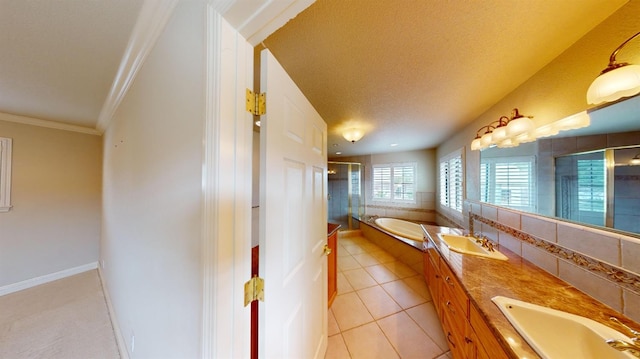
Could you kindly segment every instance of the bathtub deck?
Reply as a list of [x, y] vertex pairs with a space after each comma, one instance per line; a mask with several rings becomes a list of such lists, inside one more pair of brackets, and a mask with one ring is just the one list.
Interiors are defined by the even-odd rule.
[[407, 265], [356, 232], [340, 233], [338, 240], [338, 294], [329, 312], [329, 345], [325, 358], [408, 358], [412, 357], [445, 359], [451, 357], [442, 329], [425, 282], [421, 272]]

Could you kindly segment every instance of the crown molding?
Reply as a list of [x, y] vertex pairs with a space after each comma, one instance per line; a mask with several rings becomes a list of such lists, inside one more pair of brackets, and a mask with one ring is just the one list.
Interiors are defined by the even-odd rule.
[[129, 89], [138, 71], [142, 66], [147, 56], [150, 52], [155, 44], [157, 39], [162, 32], [172, 13], [179, 0], [145, 0], [140, 11], [119, 67], [118, 71], [99, 115], [96, 128], [101, 133], [105, 132], [114, 117], [114, 115]]
[[0, 112], [0, 121], [10, 122], [29, 125], [61, 130], [76, 132], [93, 135], [102, 135], [99, 131], [93, 128], [69, 124], [62, 123], [53, 121], [34, 118], [29, 117], [10, 114]]
[[219, 1], [225, 5], [219, 8], [225, 19], [254, 47], [261, 43], [266, 38], [300, 13], [317, 0], [275, 0], [253, 1], [254, 2], [235, 0], [237, 1]]

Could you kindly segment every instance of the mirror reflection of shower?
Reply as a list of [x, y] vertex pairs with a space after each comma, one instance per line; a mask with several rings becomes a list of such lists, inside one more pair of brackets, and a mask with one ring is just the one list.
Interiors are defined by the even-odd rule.
[[359, 228], [359, 223], [356, 219], [364, 215], [365, 206], [364, 197], [364, 167], [361, 163], [343, 162], [336, 162], [328, 161], [328, 221], [332, 223], [336, 223], [341, 225], [340, 230], [351, 230]]
[[624, 146], [556, 157], [555, 162], [556, 184], [556, 216], [574, 221], [612, 228], [634, 233], [640, 233], [640, 159], [640, 146]]

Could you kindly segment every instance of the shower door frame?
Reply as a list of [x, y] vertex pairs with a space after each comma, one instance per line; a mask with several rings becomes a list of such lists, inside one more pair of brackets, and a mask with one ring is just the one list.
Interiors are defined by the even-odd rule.
[[348, 226], [347, 230], [353, 229], [353, 203], [352, 194], [353, 190], [352, 175], [352, 165], [358, 165], [360, 168], [360, 174], [359, 178], [360, 188], [360, 199], [358, 209], [358, 213], [360, 218], [360, 207], [364, 208], [363, 209], [362, 213], [364, 213], [364, 209], [366, 204], [364, 194], [364, 181], [363, 176], [365, 165], [361, 163], [357, 162], [329, 161], [328, 160], [327, 165], [333, 164], [338, 165], [347, 165], [347, 191], [348, 195], [347, 214], [347, 222]]

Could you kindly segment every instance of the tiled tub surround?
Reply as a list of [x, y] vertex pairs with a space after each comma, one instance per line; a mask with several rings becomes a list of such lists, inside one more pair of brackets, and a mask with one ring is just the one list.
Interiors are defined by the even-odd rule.
[[385, 251], [393, 256], [419, 273], [422, 272], [422, 267], [423, 241], [416, 241], [398, 236], [388, 232], [377, 226], [374, 222], [375, 217], [367, 216], [367, 220], [360, 219], [360, 229], [363, 236], [373, 243], [380, 247]]
[[376, 215], [380, 217], [399, 218], [404, 218], [411, 221], [418, 222], [435, 222], [436, 211], [432, 209], [416, 208], [409, 208], [389, 206], [379, 205], [366, 205], [366, 213], [370, 215]]
[[640, 322], [640, 240], [620, 234], [516, 211], [483, 203], [467, 201], [465, 208], [469, 211], [469, 226], [475, 233], [479, 232], [550, 273], [570, 283], [574, 286], [631, 318]]
[[[428, 238], [423, 244], [436, 249], [459, 281], [470, 300], [470, 304], [476, 308], [505, 351], [513, 358], [537, 358], [538, 356], [514, 328], [491, 300], [492, 297], [500, 295], [567, 312], [590, 318], [619, 331], [624, 331], [609, 320], [613, 315], [632, 328], [640, 328], [640, 325], [606, 305], [596, 300], [557, 277], [548, 273], [510, 250], [503, 245], [499, 245], [498, 249], [508, 257], [508, 262], [461, 254], [450, 250], [436, 235], [441, 232], [462, 234], [462, 230], [423, 225]], [[568, 333], [559, 333], [560, 336]]]

